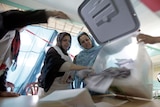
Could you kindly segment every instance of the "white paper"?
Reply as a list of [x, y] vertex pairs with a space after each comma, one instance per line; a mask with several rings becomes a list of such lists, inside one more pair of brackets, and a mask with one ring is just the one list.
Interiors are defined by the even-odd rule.
[[92, 76], [88, 78], [85, 79], [86, 87], [87, 88], [93, 91], [100, 93], [105, 93], [109, 90], [108, 89], [112, 83], [113, 79], [114, 78], [106, 77], [101, 76], [103, 75], [98, 75], [96, 76]]
[[117, 107], [115, 106], [114, 106], [106, 102], [98, 102], [100, 103], [96, 103], [95, 106], [96, 107]]
[[59, 102], [67, 104], [65, 105], [70, 105], [72, 107], [72, 106], [75, 107], [73, 106], [78, 107], [93, 107], [94, 103], [87, 89], [85, 88], [81, 88], [83, 89], [75, 89], [63, 90], [59, 90], [55, 91], [49, 95], [45, 97], [40, 99], [39, 101], [42, 102]]

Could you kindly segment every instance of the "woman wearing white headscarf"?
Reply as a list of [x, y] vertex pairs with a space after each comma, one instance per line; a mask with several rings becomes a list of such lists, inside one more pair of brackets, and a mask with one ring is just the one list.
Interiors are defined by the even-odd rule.
[[44, 64], [42, 68], [41, 73], [39, 80], [39, 86], [43, 88], [44, 90], [44, 95], [40, 96], [43, 97], [51, 93], [55, 90], [61, 90], [68, 89], [72, 88], [70, 87], [72, 80], [71, 82], [72, 71], [73, 73], [75, 69], [76, 70], [88, 69], [88, 67], [86, 66], [81, 66], [73, 64], [72, 61], [67, 52], [70, 48], [71, 44], [71, 36], [70, 34], [66, 32], [61, 32], [63, 33], [59, 33], [57, 37], [57, 42], [56, 46], [52, 47], [49, 48], [46, 54], [45, 61], [44, 59]]

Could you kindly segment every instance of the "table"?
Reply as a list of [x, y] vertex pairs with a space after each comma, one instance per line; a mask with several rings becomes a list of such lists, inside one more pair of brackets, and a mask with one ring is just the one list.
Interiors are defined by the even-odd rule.
[[44, 103], [40, 103], [38, 102], [39, 98], [37, 95], [29, 96], [21, 95], [23, 96], [15, 97], [4, 97], [0, 98], [0, 107], [67, 107], [67, 106], [61, 103], [46, 103], [48, 104]]
[[93, 99], [95, 103], [100, 102], [104, 101], [102, 102], [108, 102], [116, 106], [117, 105], [123, 102], [125, 104], [123, 104], [119, 106], [116, 107], [159, 107], [160, 103], [160, 99], [152, 99], [149, 101], [141, 100], [137, 99], [133, 99], [129, 98], [130, 99], [124, 99], [126, 98], [121, 99], [113, 97], [107, 97], [103, 96], [105, 97], [101, 96], [93, 96], [92, 99]]
[[[13, 107], [11, 106], [16, 107], [68, 107], [68, 106], [59, 102], [41, 103], [39, 103], [38, 100], [39, 100], [38, 96], [34, 95], [35, 96], [27, 96], [23, 95], [18, 97], [6, 97], [6, 98], [4, 97], [0, 98], [0, 107]], [[159, 107], [160, 103], [160, 100], [156, 99], [154, 99], [151, 101], [145, 101], [139, 100], [131, 99], [127, 102], [122, 105], [118, 107]], [[115, 100], [115, 98], [102, 96], [94, 96], [92, 97], [94, 102], [97, 103], [102, 101], [105, 102], [110, 102], [114, 104], [116, 102], [121, 100], [126, 101], [125, 99], [121, 99]]]

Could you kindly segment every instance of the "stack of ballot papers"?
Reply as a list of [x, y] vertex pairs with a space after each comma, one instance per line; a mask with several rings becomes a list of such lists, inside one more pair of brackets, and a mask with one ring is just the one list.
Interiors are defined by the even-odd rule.
[[55, 103], [53, 102], [57, 103], [55, 102], [64, 103], [62, 104], [66, 105], [66, 107], [117, 107], [112, 104], [107, 102], [102, 102], [94, 103], [94, 102], [91, 97], [87, 89], [85, 88], [81, 88], [83, 89], [73, 89], [63, 90], [59, 90], [55, 91], [47, 96], [43, 97], [44, 98], [39, 99], [39, 103]]

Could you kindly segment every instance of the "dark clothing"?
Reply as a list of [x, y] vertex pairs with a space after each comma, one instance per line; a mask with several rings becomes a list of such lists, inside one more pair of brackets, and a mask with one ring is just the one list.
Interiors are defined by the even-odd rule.
[[15, 36], [13, 40], [11, 45], [12, 59], [16, 60], [17, 62], [18, 53], [19, 55], [20, 43], [20, 32], [16, 30]]
[[9, 10], [11, 11], [7, 11], [0, 13], [0, 39], [10, 30], [14, 30], [16, 28], [21, 28], [27, 25], [42, 23], [47, 23], [47, 19], [48, 19], [46, 15], [45, 10], [41, 10], [29, 11], [23, 11], [13, 10]]
[[40, 85], [43, 89], [44, 87], [44, 91], [47, 92], [52, 84], [55, 78], [58, 77], [63, 76], [64, 74], [64, 72], [59, 72], [59, 70], [63, 63], [66, 62], [65, 60], [61, 58], [61, 57], [56, 50], [52, 47], [48, 50], [48, 51], [45, 58], [43, 68], [42, 66], [41, 75], [39, 78], [39, 87]]
[[[29, 11], [23, 11], [13, 10], [9, 10], [11, 11], [7, 11], [0, 13], [0, 39], [2, 39], [8, 31], [13, 30], [15, 30], [17, 28], [21, 28], [27, 25], [34, 24], [43, 23], [47, 23], [48, 17], [46, 15], [45, 10], [41, 10]], [[5, 83], [6, 81], [6, 76], [7, 72], [8, 71], [4, 72], [4, 74], [0, 76], [0, 91], [6, 91]]]
[[6, 78], [8, 69], [6, 69], [4, 73], [2, 73], [4, 74], [0, 76], [0, 91], [7, 91], [6, 84]]

